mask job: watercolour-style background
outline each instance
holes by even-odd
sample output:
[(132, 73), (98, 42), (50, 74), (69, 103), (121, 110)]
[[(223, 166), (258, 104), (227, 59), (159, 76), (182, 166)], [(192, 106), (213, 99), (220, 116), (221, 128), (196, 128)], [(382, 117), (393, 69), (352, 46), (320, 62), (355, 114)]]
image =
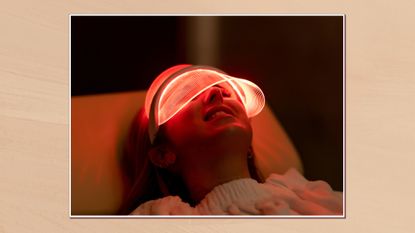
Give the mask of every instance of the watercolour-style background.
[(168, 67), (178, 64), (199, 64), (217, 67), (234, 76), (248, 79), (258, 84), (265, 93), (267, 102), (272, 108), (293, 142), (303, 162), (305, 176), (310, 180), (325, 180), (336, 190), (343, 191), (343, 16), (160, 16), (75, 16), (71, 17), (71, 95), (74, 96), (147, 89), (156, 76)]
[[(413, 149), (415, 126), (413, 122), (415, 111), (414, 104), (415, 72), (412, 65), (415, 61), (414, 50), (415, 33), (409, 28), (414, 28), (413, 13), (414, 4), (410, 1), (382, 1), (370, 2), (354, 1), (274, 2), (230, 1), (224, 0), (217, 4), (207, 1), (167, 1), (160, 3), (153, 1), (126, 1), (113, 3), (98, 1), (46, 1), (41, 3), (30, 1), (5, 1), (0, 9), (0, 26), (2, 30), (0, 41), (0, 126), (1, 184), (0, 232), (142, 232), (159, 232), (167, 229), (173, 232), (191, 231), (204, 232), (268, 232), (272, 231), (291, 232), (412, 232), (414, 225), (411, 207), (415, 190), (412, 184), (414, 158)], [(346, 13), (346, 76), (347, 80), (346, 107), (346, 148), (347, 200), (346, 219), (286, 219), (235, 220), (225, 219), (129, 219), (70, 219), (68, 210), (69, 194), (68, 175), (69, 153), (68, 133), (69, 101), (69, 13), (190, 13)]]

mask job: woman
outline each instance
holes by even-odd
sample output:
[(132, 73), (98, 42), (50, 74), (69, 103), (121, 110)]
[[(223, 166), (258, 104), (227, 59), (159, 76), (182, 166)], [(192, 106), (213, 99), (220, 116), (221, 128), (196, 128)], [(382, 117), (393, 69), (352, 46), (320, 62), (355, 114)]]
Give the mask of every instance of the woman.
[(200, 66), (180, 65), (170, 68), (159, 75), (148, 90), (144, 108), (139, 113), (131, 129), (126, 149), (125, 163), (126, 171), (132, 182), (132, 189), (122, 208), (122, 214), (160, 214), (165, 215), (176, 214), (180, 215), (229, 214), (314, 214), (325, 215), (342, 214), (342, 201), (341, 194), (332, 191), (326, 182), (309, 182), (293, 168), (284, 175), (273, 174), (265, 180), (255, 168), (250, 119), (261, 111), (265, 104), (264, 96), (259, 87), (249, 81), (232, 77), (212, 67)]

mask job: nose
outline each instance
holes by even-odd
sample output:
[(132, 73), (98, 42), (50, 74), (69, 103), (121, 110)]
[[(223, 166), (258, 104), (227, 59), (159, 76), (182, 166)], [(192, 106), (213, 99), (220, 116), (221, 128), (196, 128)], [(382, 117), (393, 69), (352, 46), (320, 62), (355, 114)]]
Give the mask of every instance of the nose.
[(203, 97), (203, 102), (206, 104), (223, 103), (223, 95), (221, 89), (222, 88), (216, 87), (212, 87), (205, 91), (204, 99)]

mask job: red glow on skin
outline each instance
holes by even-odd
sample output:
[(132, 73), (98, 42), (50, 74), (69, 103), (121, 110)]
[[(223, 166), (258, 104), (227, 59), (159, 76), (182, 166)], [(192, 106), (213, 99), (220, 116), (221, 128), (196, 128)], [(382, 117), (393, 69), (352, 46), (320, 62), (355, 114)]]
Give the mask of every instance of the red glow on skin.
[[(249, 174), (246, 161), (246, 153), (252, 141), (252, 128), (250, 122), (243, 104), (238, 98), (235, 92), (229, 93), (225, 91), (223, 86), (216, 86), (210, 88), (195, 98), (190, 102), (179, 112), (172, 118), (163, 125), (165, 135), (169, 140), (169, 146), (179, 158), (176, 168), (185, 179), (184, 182), (192, 189), (191, 196), (192, 200), (198, 202), (214, 187), (220, 184), (239, 178), (249, 177)], [(224, 112), (225, 114), (220, 116), (210, 117), (217, 112)]]

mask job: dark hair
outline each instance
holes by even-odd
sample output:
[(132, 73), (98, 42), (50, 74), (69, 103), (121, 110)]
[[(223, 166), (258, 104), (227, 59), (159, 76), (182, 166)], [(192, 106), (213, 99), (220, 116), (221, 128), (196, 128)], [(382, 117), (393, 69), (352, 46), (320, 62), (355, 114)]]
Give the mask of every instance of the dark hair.
[[(180, 196), (182, 200), (193, 206), (197, 204), (193, 202), (190, 198), (186, 187), (179, 176), (171, 173), (167, 169), (159, 168), (152, 163), (149, 158), (148, 153), (152, 146), (149, 138), (148, 129), (149, 121), (145, 113), (144, 108), (141, 108), (134, 118), (124, 145), (121, 165), (130, 187), (125, 196), (118, 214), (129, 214), (142, 203), (169, 195), (176, 195)], [(254, 160), (255, 156), (251, 145), (248, 152), (247, 159), (249, 172), (251, 177), (259, 182), (263, 182), (263, 178), (260, 173), (256, 168)], [(159, 130), (155, 139), (153, 146), (159, 145), (168, 141), (164, 133), (163, 125)]]

